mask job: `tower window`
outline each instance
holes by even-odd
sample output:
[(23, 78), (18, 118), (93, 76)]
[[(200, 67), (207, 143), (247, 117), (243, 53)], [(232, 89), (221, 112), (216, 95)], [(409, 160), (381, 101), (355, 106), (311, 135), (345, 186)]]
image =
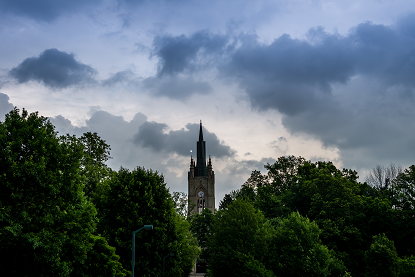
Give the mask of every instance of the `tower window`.
[(204, 208), (206, 208), (205, 201), (204, 199), (199, 199), (198, 202), (198, 213), (201, 213)]

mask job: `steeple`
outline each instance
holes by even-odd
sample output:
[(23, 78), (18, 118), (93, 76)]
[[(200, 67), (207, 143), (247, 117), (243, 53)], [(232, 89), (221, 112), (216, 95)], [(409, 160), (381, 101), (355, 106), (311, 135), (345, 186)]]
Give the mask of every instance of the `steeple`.
[(195, 176), (201, 176), (208, 177), (208, 171), (206, 165), (206, 152), (205, 141), (203, 140), (202, 121), (200, 121), (199, 141), (197, 143), (197, 161), (195, 169)]
[(200, 126), (199, 137), (199, 141), (203, 141), (203, 135), (202, 126), (202, 122), (200, 119)]

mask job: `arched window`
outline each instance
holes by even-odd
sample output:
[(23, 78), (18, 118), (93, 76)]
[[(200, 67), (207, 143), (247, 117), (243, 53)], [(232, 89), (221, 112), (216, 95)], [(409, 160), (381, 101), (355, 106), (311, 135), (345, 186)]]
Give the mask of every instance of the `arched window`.
[(201, 213), (204, 208), (206, 208), (205, 200), (203, 199), (199, 199), (197, 205), (198, 209), (198, 213)]

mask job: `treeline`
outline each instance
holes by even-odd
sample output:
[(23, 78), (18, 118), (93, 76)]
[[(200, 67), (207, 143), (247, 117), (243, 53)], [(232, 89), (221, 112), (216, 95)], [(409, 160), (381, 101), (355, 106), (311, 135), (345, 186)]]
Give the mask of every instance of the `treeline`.
[(176, 211), (176, 205), (166, 186), (163, 176), (155, 172), (139, 167), (131, 171), (122, 168), (118, 171), (112, 171), (105, 163), (110, 157), (110, 146), (95, 133), (86, 133), (80, 138), (73, 136), (58, 136), (49, 120), (35, 113), (29, 114), (25, 109), (21, 112), (16, 108), (5, 116), (5, 121), (0, 123), (0, 253), (0, 276), (131, 276), (132, 232), (147, 224), (155, 226), (153, 230), (140, 232), (136, 236), (135, 276), (162, 276), (163, 258), (171, 252), (176, 255), (166, 260), (166, 276), (188, 276), (200, 251), (195, 240), (189, 231), (190, 225), (186, 218)]
[(358, 182), (357, 171), (336, 168), (331, 162), (311, 162), (295, 156), (280, 157), (274, 164), (266, 164), (267, 174), (254, 170), (249, 179), (237, 190), (225, 195), (214, 215), (207, 208), (197, 215), (187, 215), (187, 196), (183, 193), (170, 193), (161, 174), (144, 168), (112, 170), (105, 164), (110, 158), (110, 146), (95, 133), (86, 133), (81, 136), (59, 136), (47, 118), (15, 108), (0, 123), (0, 261), (0, 274), (7, 276), (131, 276), (132, 232), (146, 225), (154, 225), (154, 230), (140, 232), (136, 236), (135, 276), (162, 276), (163, 258), (174, 252), (174, 257), (166, 258), (166, 276), (188, 276), (197, 260), (208, 263), (208, 276), (218, 277), (229, 276), (415, 276), (415, 166), (383, 175), (379, 166), (369, 180), (372, 185)]
[(281, 157), (273, 164), (266, 165), (267, 173), (263, 175), (258, 171), (253, 171), (250, 177), (240, 189), (227, 194), (220, 203), (219, 211), (213, 214), (207, 209), (193, 219), (192, 230), (196, 233), (199, 244), (202, 248), (201, 259), (207, 262), (209, 269), (209, 276), (381, 276), (415, 276), (415, 165), (395, 175), (393, 179), (375, 187), (359, 182), (357, 172), (353, 170), (338, 169), (330, 162), (311, 162), (300, 157), (289, 156)]

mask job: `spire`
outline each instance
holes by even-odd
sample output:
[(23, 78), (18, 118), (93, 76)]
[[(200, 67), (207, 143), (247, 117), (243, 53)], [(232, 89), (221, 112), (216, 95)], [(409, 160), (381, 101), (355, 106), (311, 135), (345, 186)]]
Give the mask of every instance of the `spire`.
[(203, 141), (203, 137), (202, 126), (202, 122), (200, 119), (200, 126), (199, 137), (199, 141)]
[(203, 139), (202, 122), (200, 119), (200, 122), (199, 140), (197, 143), (197, 161), (195, 171), (195, 176), (206, 176), (207, 178), (208, 174), (206, 164), (206, 151), (205, 142)]

